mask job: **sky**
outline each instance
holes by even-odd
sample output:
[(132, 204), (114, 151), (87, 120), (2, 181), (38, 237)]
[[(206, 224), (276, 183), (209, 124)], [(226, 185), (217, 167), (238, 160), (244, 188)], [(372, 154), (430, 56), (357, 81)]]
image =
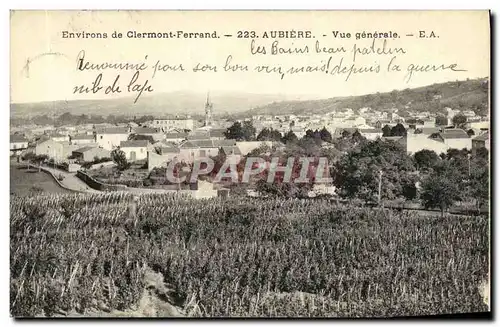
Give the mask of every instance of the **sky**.
[[(129, 93), (127, 87), (135, 71), (78, 71), (77, 65), (79, 53), (85, 50), (85, 60), (92, 63), (144, 63), (148, 67), (140, 73), (136, 84), (149, 85), (153, 92), (144, 90), (140, 97), (151, 96), (156, 93), (176, 91), (213, 92), (244, 92), (260, 94), (279, 94), (309, 98), (323, 98), (365, 94), (417, 87), (447, 81), (490, 76), (490, 40), (489, 13), (485, 11), (387, 11), (383, 12), (349, 11), (241, 11), (235, 12), (195, 11), (16, 11), (11, 13), (10, 101), (14, 103), (83, 99), (103, 99), (127, 96), (137, 97), (139, 85)], [(304, 39), (278, 39), (277, 48), (290, 49), (307, 47), (308, 53), (272, 54), (272, 44), (276, 39), (265, 39), (263, 33), (277, 30), (286, 31), (309, 31), (314, 38)], [(195, 39), (191, 38), (147, 39), (126, 37), (127, 31), (146, 32), (217, 32), (220, 38)], [(370, 48), (374, 39), (356, 39), (356, 33), (392, 32), (399, 33), (399, 38), (387, 38), (385, 54), (371, 53)], [(104, 88), (94, 94), (74, 94), (74, 87), (91, 85), (99, 73), (103, 73), (101, 83)], [(302, 67), (320, 67), (330, 59), (329, 72), (321, 71), (293, 74), (287, 73), (288, 69)], [(107, 33), (108, 38), (63, 38), (63, 31), (74, 33)], [(153, 72), (156, 61), (173, 66), (183, 65), (185, 72)], [(252, 38), (237, 38), (238, 31), (255, 32), (254, 49), (265, 47), (266, 54), (251, 54)], [(248, 67), (248, 71), (224, 72), (223, 68), (228, 56), (232, 56), (232, 63)], [(217, 66), (218, 72), (192, 72), (197, 63)], [(106, 87), (112, 84), (118, 74), (121, 93), (105, 94)], [(256, 72), (258, 66), (280, 69), (286, 74)], [(337, 70), (349, 70), (353, 64), (355, 70), (374, 71), (337, 74), (335, 68), (342, 61)], [(336, 53), (317, 53), (316, 48), (345, 49)], [(429, 65), (448, 69), (426, 72), (418, 72)], [(383, 39), (375, 39), (375, 48), (382, 48)], [(433, 30), (435, 37), (418, 38), (422, 30), (428, 37)], [(123, 33), (123, 38), (111, 38), (114, 31)], [(408, 81), (408, 66), (416, 70)], [(340, 33), (351, 33), (350, 38), (339, 38)], [(388, 49), (402, 49), (396, 54), (390, 54)], [(388, 64), (394, 56), (393, 63), (388, 73)], [(448, 68), (455, 63), (456, 72)], [(337, 39), (333, 35), (333, 31), (339, 31)], [(358, 50), (354, 61), (354, 46)]]

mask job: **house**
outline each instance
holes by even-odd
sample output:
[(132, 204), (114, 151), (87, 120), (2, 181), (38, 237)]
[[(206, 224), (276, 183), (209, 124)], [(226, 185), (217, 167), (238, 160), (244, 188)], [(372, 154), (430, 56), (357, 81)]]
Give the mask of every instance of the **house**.
[(149, 142), (151, 144), (158, 143), (156, 142), (161, 142), (160, 140), (156, 140), (150, 135), (134, 134), (129, 137), (129, 140), (145, 140)]
[(10, 137), (10, 150), (11, 154), (18, 154), (24, 150), (28, 148), (29, 141), (26, 139), (24, 135), (18, 134), (11, 134)]
[(306, 130), (302, 127), (298, 126), (294, 126), (289, 129), (300, 139), (306, 135)]
[(437, 154), (446, 153), (448, 147), (442, 141), (432, 138), (428, 135), (420, 133), (421, 134), (411, 134), (409, 133), (406, 138), (406, 147), (407, 153), (411, 155), (424, 149), (433, 151), (437, 153)]
[(42, 140), (37, 143), (35, 149), (35, 155), (46, 155), (50, 158), (56, 161), (64, 161), (71, 155), (73, 150), (75, 150), (80, 146), (76, 145), (72, 145), (68, 142), (57, 142), (51, 139), (46, 140)]
[(148, 151), (147, 155), (147, 159), (148, 169), (150, 171), (155, 168), (160, 167), (167, 167), (168, 163), (175, 159), (179, 159), (180, 153), (179, 148), (171, 146), (173, 147), (163, 147), (159, 148), (159, 154), (154, 151)]
[(185, 132), (176, 132), (172, 133), (166, 133), (165, 136), (164, 140), (168, 142), (179, 143), (186, 140), (188, 138), (189, 134)]
[(70, 136), (70, 140), (71, 144), (78, 145), (93, 144), (97, 144), (95, 141), (95, 136), (91, 134), (77, 134), (73, 136)]
[(46, 155), (50, 158), (53, 158), (58, 160), (62, 160), (63, 158), (63, 147), (62, 143), (54, 141), (55, 140), (49, 139), (41, 139), (37, 144), (35, 148), (35, 154), (38, 155)]
[(489, 133), (485, 133), (485, 134), (480, 135), (472, 139), (472, 151), (474, 152), (478, 150), (476, 149), (482, 148), (486, 148), (489, 152), (490, 148), (490, 140)]
[(469, 128), (478, 129), (482, 129), (484, 128), (489, 129), (490, 123), (489, 121), (477, 121), (473, 122), (469, 122), (465, 125)]
[(124, 141), (120, 142), (119, 148), (125, 153), (127, 160), (131, 161), (135, 161), (139, 160), (146, 159), (148, 155), (148, 146), (150, 143), (146, 140), (133, 140), (129, 141)]
[(460, 129), (444, 129), (441, 133), (433, 134), (432, 133), (431, 137), (441, 139), (448, 148), (461, 149), (465, 148), (470, 149), (472, 148), (472, 140), (464, 130)]
[(440, 133), (442, 130), (441, 128), (435, 127), (423, 127), (421, 128), (415, 129), (414, 132), (416, 134), (423, 134), (429, 136), (436, 133)]
[(97, 156), (98, 159), (106, 158), (110, 158), (112, 156), (111, 155), (110, 151), (99, 147), (97, 147), (88, 146), (72, 151), (72, 155), (75, 159), (86, 162), (90, 162), (94, 160)]
[(345, 120), (344, 122), (347, 128), (348, 127), (355, 127), (363, 125), (366, 125), (366, 120), (365, 118), (360, 116), (355, 116), (357, 117), (352, 117)]
[(369, 140), (374, 140), (378, 138), (378, 137), (382, 137), (383, 133), (384, 132), (380, 129), (372, 128), (374, 129), (360, 129), (358, 130), (360, 134), (364, 137)]
[(391, 127), (397, 125), (391, 122), (393, 121), (389, 120), (378, 120), (374, 123), (374, 127), (377, 129), (381, 129), (386, 125), (390, 126)]
[(100, 129), (95, 132), (96, 141), (99, 145), (101, 147), (110, 151), (115, 148), (119, 146), (122, 141), (127, 141), (130, 133), (128, 127), (114, 127), (108, 128)]
[(181, 160), (188, 162), (192, 162), (199, 158), (217, 156), (221, 147), (226, 146), (236, 146), (236, 140), (205, 140), (188, 140), (184, 142), (179, 146), (180, 152), (180, 156)]
[(62, 134), (57, 132), (51, 132), (47, 133), (47, 136), (54, 141), (59, 142), (69, 142), (70, 140), (69, 135)]
[(228, 130), (226, 129), (214, 129), (216, 128), (209, 130), (209, 138), (213, 140), (222, 140), (226, 139), (225, 135), (224, 133)]
[(194, 128), (194, 120), (189, 118), (185, 118), (187, 119), (156, 119), (152, 121), (148, 124), (150, 127), (159, 128), (165, 131), (170, 131), (175, 129), (186, 130), (193, 130)]
[(136, 135), (141, 135), (153, 137), (154, 141), (158, 141), (162, 140), (166, 137), (165, 136), (163, 132), (160, 128), (136, 127), (132, 132)]

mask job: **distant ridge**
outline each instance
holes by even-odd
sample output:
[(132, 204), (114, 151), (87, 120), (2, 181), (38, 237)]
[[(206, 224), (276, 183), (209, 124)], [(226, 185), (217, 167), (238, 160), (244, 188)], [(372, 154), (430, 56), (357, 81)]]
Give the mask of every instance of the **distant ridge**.
[[(457, 81), (435, 84), (423, 87), (357, 96), (337, 97), (318, 100), (299, 100), (305, 96), (294, 96), (275, 94), (255, 94), (239, 92), (211, 92), (211, 98), (214, 104), (214, 116), (227, 114), (242, 117), (265, 114), (321, 114), (345, 108), (358, 109), (364, 107), (370, 107), (376, 109), (389, 109), (393, 108), (423, 111), (437, 112), (446, 107), (450, 107), (454, 109), (473, 110), (476, 114), (485, 115), (488, 111), (488, 80), (484, 78), (472, 80)], [(184, 114), (197, 115), (204, 115), (204, 104), (206, 100), (206, 94), (191, 92), (172, 92), (155, 94), (151, 96), (142, 98), (135, 105), (130, 98), (122, 98), (103, 100), (82, 100), (11, 104), (11, 117), (19, 118), (39, 115), (58, 116), (66, 112), (76, 115), (119, 115), (134, 116), (150, 115), (159, 116)]]
[(268, 104), (252, 109), (241, 114), (247, 116), (269, 114), (321, 114), (345, 108), (357, 109), (365, 107), (370, 107), (374, 109), (389, 109), (394, 108), (411, 110), (420, 112), (424, 111), (437, 112), (446, 107), (450, 107), (454, 109), (473, 110), (476, 114), (485, 115), (488, 111), (488, 80), (484, 78), (472, 80), (457, 81), (435, 84), (423, 87), (357, 96), (338, 97), (320, 100), (296, 101), (285, 101)]
[[(135, 105), (130, 97), (101, 100), (77, 100), (11, 104), (11, 117), (22, 117), (40, 115), (59, 115), (68, 112), (74, 115), (91, 114), (106, 116), (111, 114), (116, 115), (140, 115), (197, 114), (203, 114), (206, 97), (206, 93), (184, 92), (156, 93), (147, 97), (142, 97)], [(241, 112), (276, 101), (297, 99), (301, 98), (277, 94), (256, 94), (232, 92), (211, 92), (211, 100), (214, 104), (214, 114), (232, 114)]]

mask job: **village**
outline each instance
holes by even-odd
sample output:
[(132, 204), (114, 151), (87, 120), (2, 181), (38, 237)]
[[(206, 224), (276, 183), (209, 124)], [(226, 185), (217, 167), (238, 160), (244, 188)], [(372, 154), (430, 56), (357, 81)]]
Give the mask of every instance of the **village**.
[[(39, 158), (55, 176), (65, 176), (59, 172), (63, 171), (71, 178), (77, 177), (81, 180), (75, 188), (90, 191), (97, 189), (119, 190), (119, 185), (105, 187), (101, 185), (95, 185), (95, 180), (101, 180), (102, 184), (122, 184), (138, 188), (155, 188), (140, 181), (166, 167), (174, 160), (188, 165), (201, 158), (214, 157), (221, 154), (237, 163), (245, 156), (259, 147), (284, 146), (277, 138), (266, 138), (270, 131), (282, 137), (289, 137), (292, 133), (298, 139), (304, 138), (309, 131), (327, 130), (333, 140), (357, 133), (368, 140), (378, 139), (395, 142), (406, 148), (407, 153), (411, 155), (425, 149), (440, 154), (452, 149), (475, 151), (480, 148), (489, 149), (489, 117), (477, 116), (474, 111), (445, 108), (447, 116), (439, 115), (429, 112), (414, 112), (407, 110), (404, 116), (398, 109), (378, 110), (366, 107), (355, 110), (346, 108), (323, 114), (299, 115), (256, 115), (236, 121), (217, 119), (214, 115), (214, 105), (207, 95), (204, 120), (197, 120), (188, 116), (165, 119), (159, 118), (140, 123), (132, 121), (120, 124), (103, 123), (66, 126), (23, 126), (13, 128), (10, 138), (10, 155), (19, 161), (28, 156)], [(228, 137), (228, 129), (238, 123), (253, 126), (255, 133), (250, 137), (240, 139)], [(118, 165), (112, 158), (112, 152), (117, 149), (123, 152), (128, 168), (117, 175), (113, 169)], [(316, 186), (322, 192), (332, 192), (333, 188)], [(162, 189), (177, 189), (180, 187), (161, 185)], [(321, 146), (327, 148), (332, 145), (325, 141)], [(218, 194), (211, 185), (211, 196)], [(139, 179), (138, 183), (129, 181)]]

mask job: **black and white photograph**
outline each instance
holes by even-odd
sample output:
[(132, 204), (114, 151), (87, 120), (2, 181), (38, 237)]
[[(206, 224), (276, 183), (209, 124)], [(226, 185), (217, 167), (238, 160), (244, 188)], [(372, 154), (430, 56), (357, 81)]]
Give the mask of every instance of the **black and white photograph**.
[(490, 199), (491, 15), (487, 9), (462, 11), (372, 11), (280, 10), (242, 11), (180, 10), (10, 10), (10, 316), (14, 318), (157, 318), (174, 319), (239, 318), (492, 318), (490, 304), (491, 258)]

